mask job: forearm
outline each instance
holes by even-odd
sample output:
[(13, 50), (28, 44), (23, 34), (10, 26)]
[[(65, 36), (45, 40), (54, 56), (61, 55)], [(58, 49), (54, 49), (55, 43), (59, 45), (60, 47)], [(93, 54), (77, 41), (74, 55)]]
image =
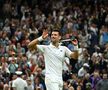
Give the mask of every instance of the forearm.
[(28, 44), (28, 49), (30, 49), (30, 50), (36, 47), (36, 43), (37, 45), (39, 41), (37, 40), (39, 39), (35, 39)]
[(38, 41), (42, 41), (43, 40), (42, 36), (40, 37), (36, 39), (35, 39), (28, 44), (28, 48), (31, 50), (36, 49), (36, 45), (40, 42)]

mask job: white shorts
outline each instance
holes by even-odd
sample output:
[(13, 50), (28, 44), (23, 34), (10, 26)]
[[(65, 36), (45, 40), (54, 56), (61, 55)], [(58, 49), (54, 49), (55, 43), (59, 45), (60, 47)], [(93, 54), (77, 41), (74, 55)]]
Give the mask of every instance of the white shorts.
[(49, 90), (63, 90), (63, 81), (61, 80), (51, 80), (50, 78), (46, 77), (45, 79), (46, 89)]

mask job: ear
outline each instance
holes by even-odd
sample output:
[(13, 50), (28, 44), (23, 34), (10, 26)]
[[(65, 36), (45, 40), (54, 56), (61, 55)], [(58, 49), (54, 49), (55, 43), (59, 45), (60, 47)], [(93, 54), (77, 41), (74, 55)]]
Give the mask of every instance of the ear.
[(59, 41), (61, 38), (61, 36), (59, 36)]

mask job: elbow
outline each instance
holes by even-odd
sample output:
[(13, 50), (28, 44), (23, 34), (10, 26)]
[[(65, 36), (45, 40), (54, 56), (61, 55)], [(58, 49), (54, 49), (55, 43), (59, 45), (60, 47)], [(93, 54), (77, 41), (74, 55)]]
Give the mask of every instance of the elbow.
[(36, 44), (28, 44), (27, 48), (31, 51), (33, 51), (37, 49), (37, 48)]
[(28, 45), (27, 47), (29, 50), (33, 50), (36, 49), (36, 46), (38, 42), (36, 38), (35, 40), (31, 41)]
[(31, 48), (31, 44), (29, 43), (27, 46), (28, 50), (29, 49)]

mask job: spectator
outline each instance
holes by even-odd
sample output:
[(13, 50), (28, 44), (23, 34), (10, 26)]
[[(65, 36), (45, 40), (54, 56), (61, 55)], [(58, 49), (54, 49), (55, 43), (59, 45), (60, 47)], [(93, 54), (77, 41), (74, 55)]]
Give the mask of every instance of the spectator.
[(96, 90), (107, 90), (108, 86), (108, 74), (107, 73), (103, 73), (102, 78), (103, 79), (98, 81), (100, 82), (97, 82), (96, 86)]
[(22, 72), (20, 71), (16, 71), (16, 73), (18, 77), (13, 81), (12, 86), (14, 90), (23, 90), (27, 89), (27, 82), (21, 78), (21, 76)]
[(27, 80), (27, 86), (28, 84), (27, 90), (34, 90), (34, 87), (33, 87), (31, 79), (28, 77)]
[(79, 69), (78, 73), (78, 77), (79, 77), (83, 78), (85, 74), (87, 74), (89, 67), (90, 66), (86, 63), (84, 63), (82, 68)]

